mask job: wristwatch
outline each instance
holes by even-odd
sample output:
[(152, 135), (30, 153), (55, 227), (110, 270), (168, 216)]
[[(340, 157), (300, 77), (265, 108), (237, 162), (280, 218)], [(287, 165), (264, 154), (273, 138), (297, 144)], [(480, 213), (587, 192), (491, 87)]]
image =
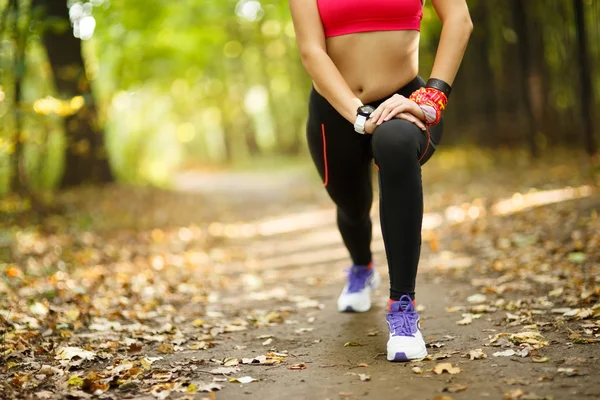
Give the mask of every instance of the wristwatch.
[(356, 120), (354, 126), (355, 132), (362, 134), (366, 134), (365, 129), (365, 125), (370, 116), (375, 110), (372, 106), (366, 105), (367, 106), (362, 106), (357, 109), (357, 115)]

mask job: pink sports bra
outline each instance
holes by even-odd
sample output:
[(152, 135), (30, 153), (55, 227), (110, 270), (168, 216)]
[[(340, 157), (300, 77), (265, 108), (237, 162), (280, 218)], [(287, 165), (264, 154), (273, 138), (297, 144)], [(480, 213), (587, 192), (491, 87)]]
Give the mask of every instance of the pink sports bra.
[(403, 30), (419, 30), (423, 11), (422, 0), (317, 0), (318, 6), (326, 37), (339, 36), (354, 33), (372, 31)]

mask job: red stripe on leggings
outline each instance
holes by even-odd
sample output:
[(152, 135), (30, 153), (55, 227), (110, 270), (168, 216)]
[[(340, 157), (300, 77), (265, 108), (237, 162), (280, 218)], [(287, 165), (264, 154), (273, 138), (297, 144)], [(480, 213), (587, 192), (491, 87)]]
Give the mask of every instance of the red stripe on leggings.
[(329, 179), (328, 169), (327, 152), (327, 146), (326, 137), (325, 126), (323, 123), (321, 126), (322, 130), (323, 148), (324, 165), (325, 173), (324, 187), (327, 187)]
[(427, 145), (425, 150), (421, 156), (418, 161), (420, 162), (423, 159), (427, 152), (430, 145), (431, 135), (429, 129), (429, 127), (426, 127), (427, 137)]

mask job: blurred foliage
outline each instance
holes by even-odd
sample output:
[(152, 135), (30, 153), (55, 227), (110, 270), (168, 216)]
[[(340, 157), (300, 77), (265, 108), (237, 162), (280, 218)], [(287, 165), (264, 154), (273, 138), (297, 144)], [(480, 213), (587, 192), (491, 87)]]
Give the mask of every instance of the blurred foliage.
[[(304, 134), (307, 95), (311, 83), (299, 60), (287, 0), (182, 0), (175, 2), (149, 0), (142, 3), (130, 0), (68, 0), (75, 34), (83, 39), (86, 74), (91, 81), (114, 173), (123, 182), (167, 185), (179, 168), (241, 163), (274, 156), (305, 157)], [(522, 73), (515, 48), (519, 42), (510, 8), (500, 0), (469, 0), (476, 29), (459, 75), (447, 115), (446, 145), (469, 142), (479, 145), (524, 145), (527, 126), (523, 93), (515, 84), (517, 76)], [(20, 35), (26, 35), (26, 57), (21, 102), (15, 105), (14, 88), (16, 73), (13, 61), (17, 45), (10, 26), (9, 0), (0, 0), (0, 193), (7, 191), (11, 172), (10, 155), (14, 149), (15, 111), (20, 110), (23, 120), (21, 135), (29, 183), (34, 189), (54, 188), (62, 176), (65, 140), (61, 123), (61, 112), (77, 106), (77, 99), (57, 99), (46, 54), (40, 40), (42, 29), (68, 29), (31, 9), (29, 0), (19, 0)], [(577, 113), (580, 100), (573, 3), (562, 0), (551, 0), (544, 2), (525, 2), (530, 41), (543, 85), (537, 87), (547, 124), (539, 127), (536, 137), (541, 148), (566, 143), (578, 143), (582, 126)], [(441, 26), (429, 1), (424, 12), (421, 47), (421, 73), (426, 79), (432, 66)], [(600, 61), (600, 2), (585, 0), (584, 4), (588, 26), (589, 55), (594, 66)], [(596, 100), (600, 87), (599, 73), (593, 71)]]

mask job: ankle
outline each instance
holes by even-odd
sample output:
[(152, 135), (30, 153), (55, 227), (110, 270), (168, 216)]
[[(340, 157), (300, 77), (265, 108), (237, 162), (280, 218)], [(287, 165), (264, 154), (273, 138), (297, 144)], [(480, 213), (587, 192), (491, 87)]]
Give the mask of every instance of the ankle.
[(364, 265), (359, 265), (355, 264), (354, 267), (361, 269), (373, 270), (374, 263), (372, 261), (368, 264)]
[[(399, 299), (393, 299), (391, 297), (388, 301), (387, 308), (388, 313), (391, 309), (391, 304), (395, 302), (399, 301)], [(413, 299), (412, 302), (414, 308), (416, 309), (416, 300)]]

